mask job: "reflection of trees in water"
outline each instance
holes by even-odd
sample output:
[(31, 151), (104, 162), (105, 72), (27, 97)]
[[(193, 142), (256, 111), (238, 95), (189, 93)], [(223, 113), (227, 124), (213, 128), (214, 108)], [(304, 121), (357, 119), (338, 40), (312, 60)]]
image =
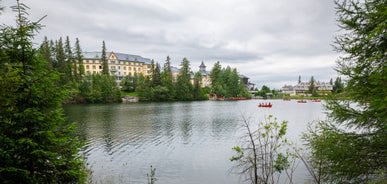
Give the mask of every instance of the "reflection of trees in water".
[(190, 138), (192, 135), (192, 127), (191, 120), (192, 122), (191, 118), (185, 116), (183, 120), (182, 119), (181, 127), (182, 135), (184, 144), (187, 144), (189, 142)]
[(88, 115), (90, 112), (89, 108), (86, 108), (80, 105), (69, 105), (64, 107), (65, 113), (68, 118), (68, 123), (76, 123), (77, 129), (75, 133), (79, 138), (82, 142), (83, 142), (87, 141), (89, 132), (87, 122), (89, 118)]
[(105, 150), (109, 155), (113, 154), (111, 152), (113, 147), (114, 147), (113, 131), (114, 131), (115, 121), (114, 116), (115, 118), (115, 112), (113, 108), (105, 108), (105, 110), (100, 113), (99, 116), (101, 116), (103, 131), (103, 139), (105, 143)]

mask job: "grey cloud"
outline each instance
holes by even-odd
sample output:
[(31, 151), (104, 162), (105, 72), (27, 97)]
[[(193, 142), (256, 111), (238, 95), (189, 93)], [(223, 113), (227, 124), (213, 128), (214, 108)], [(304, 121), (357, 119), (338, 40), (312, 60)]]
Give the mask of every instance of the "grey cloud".
[[(54, 1), (34, 0), (34, 3), (26, 2), (31, 8), (32, 20), (37, 20), (44, 15), (49, 15), (43, 22), (46, 26), (37, 38), (37, 43), (45, 36), (54, 39), (68, 35), (71, 39), (79, 38), (84, 51), (91, 51), (100, 50), (102, 40), (105, 40), (108, 49), (114, 51), (140, 55), (163, 62), (168, 54), (179, 63), (183, 57), (187, 57), (191, 62), (192, 66), (196, 66), (200, 61), (211, 62), (220, 61), (225, 66), (230, 65), (238, 67), (238, 71), (249, 76), (251, 81), (272, 82), (277, 85), (282, 81), (286, 82), (293, 75), (313, 75), (320, 78), (334, 73), (331, 65), (319, 65), (317, 61), (325, 62), (322, 57), (334, 54), (331, 44), (335, 33), (338, 29), (335, 22), (334, 5), (333, 1), (317, 0), (284, 0), (268, 1), (260, 0), (254, 1), (248, 0), (232, 1), (210, 0), (181, 1), (177, 0), (162, 0), (158, 1), (140, 0), (105, 0), (96, 2), (92, 0), (82, 0)], [(6, 12), (0, 18), (9, 17)]]

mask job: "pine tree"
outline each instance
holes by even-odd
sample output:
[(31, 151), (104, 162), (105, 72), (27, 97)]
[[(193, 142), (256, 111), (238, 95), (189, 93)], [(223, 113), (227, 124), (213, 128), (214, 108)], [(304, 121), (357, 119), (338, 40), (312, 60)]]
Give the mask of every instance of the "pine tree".
[(0, 177), (2, 183), (85, 183), (86, 177), (83, 160), (78, 154), (80, 144), (77, 138), (73, 136), (74, 127), (65, 122), (63, 114), (62, 104), (66, 91), (57, 85), (59, 78), (57, 72), (48, 70), (50, 63), (43, 59), (47, 58), (33, 48), (32, 39), (41, 26), (39, 22), (31, 22), (26, 17), (28, 7), (18, 2), (13, 8), (17, 14), (17, 27), (5, 26), (1, 27), (0, 38), (0, 94), (0, 140)]
[(74, 58), (72, 52), (71, 46), (70, 45), (70, 41), (68, 36), (66, 36), (65, 44), (64, 48), (66, 59), (66, 65), (65, 74), (69, 81), (73, 81), (75, 78), (77, 72), (76, 71), (77, 66), (73, 66), (74, 64)]
[[(156, 62), (154, 65), (154, 70), (152, 72), (152, 78), (153, 86), (157, 86), (161, 85), (161, 74), (160, 67), (159, 63)], [(154, 63), (153, 59), (152, 62), (153, 63)]]
[(85, 74), (85, 68), (83, 62), (82, 50), (80, 46), (79, 40), (80, 39), (76, 38), (75, 47), (75, 62), (78, 62), (79, 67), (78, 68), (78, 75), (76, 79), (79, 82)]
[(166, 87), (168, 89), (168, 93), (166, 94), (169, 96), (165, 98), (169, 101), (174, 99), (175, 97), (175, 88), (173, 83), (171, 67), (170, 58), (171, 57), (167, 56), (166, 61), (164, 65), (163, 71), (161, 74), (161, 80), (162, 86)]
[(321, 170), (324, 182), (331, 183), (381, 183), (387, 181), (387, 98), (387, 41), (386, 36), (387, 0), (349, 1), (336, 1), (338, 20), (340, 27), (344, 30), (341, 35), (336, 37), (335, 48), (339, 52), (343, 53), (338, 62), (337, 71), (347, 79), (346, 86), (343, 91), (348, 100), (333, 99), (328, 102), (327, 107), (329, 111), (329, 122), (321, 123), (315, 130), (311, 130), (306, 138), (311, 149), (312, 160), (317, 169)]
[(56, 55), (56, 70), (59, 72), (60, 76), (60, 80), (59, 84), (61, 85), (65, 85), (68, 84), (69, 80), (69, 76), (67, 74), (67, 65), (65, 52), (64, 50), (62, 38), (60, 38), (56, 43), (55, 51)]
[(176, 86), (176, 92), (177, 100), (185, 101), (190, 100), (194, 99), (193, 98), (192, 91), (193, 93), (193, 87), (190, 80), (191, 78), (190, 66), (189, 62), (187, 58), (183, 58), (183, 60), (181, 64), (181, 68), (177, 79)]
[(106, 50), (105, 41), (103, 41), (102, 48), (101, 60), (102, 64), (102, 75), (110, 75), (108, 64), (107, 56), (106, 55)]
[(48, 69), (51, 70), (53, 69), (53, 62), (51, 50), (50, 46), (50, 42), (48, 41), (47, 37), (44, 37), (44, 40), (39, 50), (41, 55), (44, 57), (43, 59), (48, 62)]

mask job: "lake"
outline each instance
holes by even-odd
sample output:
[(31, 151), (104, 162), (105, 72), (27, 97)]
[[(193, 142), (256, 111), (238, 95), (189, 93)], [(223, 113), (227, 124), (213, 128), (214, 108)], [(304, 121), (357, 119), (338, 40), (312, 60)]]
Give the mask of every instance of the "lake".
[[(274, 100), (267, 101), (261, 100), (246, 100), (244, 101), (209, 101), (187, 102), (153, 103), (139, 103), (96, 105), (70, 105), (65, 107), (65, 111), (70, 121), (77, 122), (80, 136), (86, 143), (82, 150), (87, 159), (87, 165), (91, 170), (93, 183), (147, 183), (147, 176), (150, 172), (151, 164), (156, 170), (157, 184), (205, 184), (220, 183), (228, 184), (243, 183), (240, 176), (230, 171), (233, 165), (229, 160), (234, 154), (232, 147), (241, 143), (241, 136), (246, 134), (246, 130), (242, 127), (243, 123), (242, 118), (249, 119), (250, 123), (262, 122), (267, 115), (274, 115), (278, 121), (288, 120), (288, 131), (286, 137), (300, 145), (300, 133), (306, 130), (308, 123), (317, 120), (325, 120), (323, 103), (310, 102), (303, 104), (299, 104), (294, 100), (290, 101)], [(298, 171), (296, 177), (296, 183), (303, 183), (308, 177), (305, 171)], [(257, 108), (259, 102), (272, 102), (273, 108)]]

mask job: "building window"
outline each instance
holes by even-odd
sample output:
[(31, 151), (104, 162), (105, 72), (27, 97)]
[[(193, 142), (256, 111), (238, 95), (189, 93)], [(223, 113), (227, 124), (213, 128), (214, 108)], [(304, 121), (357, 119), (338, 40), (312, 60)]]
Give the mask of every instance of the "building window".
[(130, 67), (128, 67), (128, 69), (130, 72), (132, 68)]
[(126, 66), (125, 67), (124, 65), (123, 70), (126, 70)]
[(86, 69), (89, 69), (89, 65), (86, 65)]
[(91, 67), (94, 69), (96, 69), (96, 66), (94, 65)]
[(95, 63), (97, 61), (93, 60), (92, 59), (92, 63)]

